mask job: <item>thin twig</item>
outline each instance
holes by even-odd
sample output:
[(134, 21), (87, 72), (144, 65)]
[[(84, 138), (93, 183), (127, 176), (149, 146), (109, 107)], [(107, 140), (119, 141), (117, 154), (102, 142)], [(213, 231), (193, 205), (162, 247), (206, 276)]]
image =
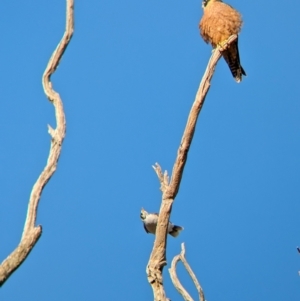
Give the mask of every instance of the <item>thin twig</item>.
[(50, 80), (51, 76), (55, 71), (71, 39), (74, 29), (74, 14), (73, 10), (74, 6), (74, 0), (66, 0), (66, 28), (62, 39), (53, 53), (45, 70), (42, 81), (45, 93), (48, 99), (54, 104), (56, 120), (57, 125), (55, 130), (48, 125), (48, 131), (52, 139), (47, 164), (34, 185), (30, 196), (25, 224), (21, 240), (17, 248), (0, 264), (0, 285), (1, 287), (10, 276), (25, 260), (39, 239), (42, 233), (42, 226), (35, 226), (38, 205), (41, 197), (42, 192), (45, 186), (55, 172), (61, 151), (62, 144), (65, 136), (66, 126), (65, 116), (61, 99), (58, 93), (53, 90)]
[[(166, 261), (167, 230), (173, 202), (179, 190), (181, 180), (188, 153), (194, 134), (198, 117), (201, 110), (210, 87), (210, 82), (215, 70), (216, 65), (222, 54), (221, 49), (216, 48), (211, 56), (197, 92), (195, 100), (192, 106), (177, 154), (177, 157), (174, 164), (170, 182), (167, 186), (164, 181), (161, 180), (161, 167), (156, 163), (155, 171), (158, 175), (159, 180), (161, 184), (161, 189), (163, 193), (155, 239), (153, 249), (146, 270), (148, 278), (148, 281), (152, 287), (155, 301), (165, 301), (166, 299), (163, 284), (162, 271)], [(227, 41), (227, 43), (222, 47), (225, 48), (237, 38), (237, 36), (233, 35)], [(157, 173), (157, 168), (160, 168), (160, 174)]]
[(158, 163), (154, 163), (156, 164), (152, 166), (156, 173), (161, 185), (160, 190), (164, 193), (169, 184), (169, 179), (167, 171), (166, 170), (163, 174), (162, 171), (162, 170), (159, 164)]
[(184, 288), (180, 282), (177, 276), (176, 270), (176, 266), (179, 260), (181, 260), (194, 283), (198, 292), (200, 301), (205, 301), (205, 298), (203, 290), (194, 273), (188, 263), (185, 257), (185, 247), (183, 242), (181, 245), (182, 250), (180, 254), (174, 257), (172, 261), (171, 267), (169, 270), (170, 276), (174, 286), (183, 297), (186, 301), (193, 301), (193, 299), (192, 298)]
[(181, 294), (185, 301), (194, 301), (193, 299), (181, 284), (179, 280), (178, 279), (176, 271), (176, 266), (178, 262), (179, 260), (180, 262), (180, 254), (174, 257), (171, 264), (171, 268), (169, 270), (170, 276), (173, 284), (179, 293), (180, 294)]

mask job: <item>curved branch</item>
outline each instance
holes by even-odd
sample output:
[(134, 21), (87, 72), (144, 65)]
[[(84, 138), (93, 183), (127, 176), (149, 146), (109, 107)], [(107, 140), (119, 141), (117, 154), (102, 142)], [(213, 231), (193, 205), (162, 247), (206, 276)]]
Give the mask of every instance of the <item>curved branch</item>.
[(177, 290), (183, 297), (186, 301), (193, 301), (192, 297), (189, 294), (184, 288), (180, 282), (177, 276), (176, 270), (176, 266), (179, 260), (181, 260), (193, 281), (195, 285), (199, 295), (199, 300), (201, 301), (205, 301), (204, 293), (201, 286), (198, 281), (190, 266), (185, 258), (185, 247), (183, 242), (181, 245), (182, 250), (180, 254), (174, 257), (171, 264), (171, 268), (169, 270), (170, 276), (173, 284)]
[(41, 226), (35, 226), (38, 205), (40, 200), (43, 189), (56, 170), (61, 151), (62, 144), (65, 136), (66, 126), (65, 116), (61, 99), (58, 93), (53, 90), (50, 80), (51, 75), (54, 73), (71, 39), (74, 29), (74, 15), (73, 10), (74, 4), (74, 0), (67, 0), (66, 17), (66, 28), (62, 39), (53, 53), (45, 70), (42, 81), (44, 90), (47, 97), (54, 106), (57, 125), (55, 130), (48, 125), (48, 131), (51, 137), (51, 143), (50, 150), (46, 166), (33, 186), (29, 201), (27, 215), (21, 240), (17, 248), (0, 264), (0, 286), (2, 286), (9, 277), (25, 260), (35, 245), (42, 234), (42, 230)]
[(222, 55), (222, 50), (226, 48), (232, 42), (237, 39), (237, 35), (233, 35), (226, 42), (222, 49), (218, 47), (214, 50), (209, 61), (206, 69), (201, 81), (193, 104), (189, 114), (187, 122), (177, 154), (177, 157), (174, 164), (170, 182), (169, 184), (167, 173), (162, 176), (161, 168), (157, 162), (154, 167), (161, 185), (161, 189), (163, 193), (162, 198), (155, 238), (153, 249), (150, 257), (146, 271), (148, 277), (148, 281), (152, 287), (155, 301), (165, 301), (166, 299), (163, 284), (162, 271), (166, 261), (167, 228), (174, 200), (178, 192), (185, 164), (186, 164), (187, 156), (194, 134), (198, 117), (201, 110), (210, 87), (210, 82), (214, 73), (215, 68)]

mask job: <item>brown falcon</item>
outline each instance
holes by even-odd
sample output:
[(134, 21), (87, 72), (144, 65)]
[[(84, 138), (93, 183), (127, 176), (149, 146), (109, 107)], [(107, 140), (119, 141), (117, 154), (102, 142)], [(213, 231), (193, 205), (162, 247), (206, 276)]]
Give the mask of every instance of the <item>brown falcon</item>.
[[(206, 43), (210, 43), (215, 48), (218, 46), (222, 46), (231, 35), (238, 35), (241, 29), (242, 23), (241, 14), (229, 5), (224, 3), (220, 0), (203, 0), (202, 5), (204, 13), (199, 25), (201, 35)], [(222, 54), (230, 69), (233, 76), (238, 84), (242, 79), (242, 75), (246, 75), (246, 74), (240, 63), (238, 44), (238, 39), (234, 40), (227, 48), (223, 50)]]

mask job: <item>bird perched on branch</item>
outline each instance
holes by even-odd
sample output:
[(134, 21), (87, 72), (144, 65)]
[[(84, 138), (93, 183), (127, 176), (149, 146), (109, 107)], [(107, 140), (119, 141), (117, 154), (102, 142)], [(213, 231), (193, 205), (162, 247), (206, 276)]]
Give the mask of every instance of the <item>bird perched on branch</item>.
[[(241, 29), (242, 23), (241, 14), (229, 5), (224, 3), (220, 0), (205, 0), (202, 2), (203, 16), (199, 24), (200, 33), (206, 43), (210, 43), (215, 48), (220, 45), (221, 49), (225, 45), (228, 38), (232, 35), (238, 35)], [(230, 69), (233, 76), (238, 84), (242, 79), (242, 75), (246, 75), (246, 74), (240, 63), (240, 60), (238, 46), (238, 38), (234, 41), (224, 49), (223, 48), (222, 54)]]
[[(142, 207), (140, 215), (141, 219), (143, 222), (145, 231), (148, 233), (150, 233), (155, 234), (156, 230), (157, 223), (158, 219), (158, 214), (156, 213), (149, 213), (145, 210)], [(179, 235), (180, 231), (184, 230), (183, 229), (183, 227), (175, 225), (170, 222), (169, 223), (168, 228), (168, 232), (171, 236), (176, 237)]]

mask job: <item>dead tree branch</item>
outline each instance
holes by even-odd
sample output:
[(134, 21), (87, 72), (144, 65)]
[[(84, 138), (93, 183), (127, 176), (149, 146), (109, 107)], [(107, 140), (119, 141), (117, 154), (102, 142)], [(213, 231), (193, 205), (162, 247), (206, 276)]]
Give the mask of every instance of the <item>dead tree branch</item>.
[[(157, 174), (161, 184), (162, 196), (162, 201), (160, 209), (154, 244), (152, 252), (146, 269), (148, 281), (152, 287), (155, 301), (165, 301), (166, 297), (164, 291), (162, 274), (163, 268), (166, 264), (166, 246), (167, 230), (173, 202), (178, 192), (189, 149), (194, 135), (197, 120), (204, 103), (205, 99), (210, 87), (210, 82), (215, 70), (216, 65), (222, 54), (222, 50), (218, 47), (213, 52), (206, 69), (197, 92), (196, 97), (191, 109), (177, 154), (177, 157), (174, 164), (170, 182), (166, 171), (163, 176), (161, 168), (157, 162), (153, 167)], [(223, 47), (224, 49), (238, 37), (234, 35), (229, 38), (227, 42)]]
[(71, 39), (74, 29), (74, 15), (73, 11), (74, 5), (74, 0), (66, 0), (66, 28), (62, 39), (53, 53), (43, 75), (42, 82), (45, 93), (50, 102), (52, 102), (54, 106), (57, 126), (55, 130), (48, 125), (48, 131), (51, 137), (51, 143), (50, 150), (46, 166), (38, 178), (32, 189), (29, 201), (27, 215), (21, 240), (17, 248), (0, 264), (0, 285), (1, 287), (10, 276), (25, 260), (39, 239), (42, 233), (42, 226), (35, 226), (38, 205), (41, 197), (42, 192), (45, 186), (55, 172), (61, 151), (62, 144), (65, 136), (66, 128), (66, 121), (62, 101), (58, 93), (54, 91), (50, 80), (51, 76), (55, 71)]
[(185, 257), (185, 247), (183, 242), (181, 245), (182, 250), (180, 254), (174, 257), (171, 264), (171, 268), (169, 270), (170, 276), (173, 284), (179, 293), (183, 296), (184, 300), (189, 301), (193, 301), (192, 297), (189, 294), (184, 288), (180, 282), (177, 276), (176, 270), (176, 266), (179, 260), (181, 260), (193, 281), (195, 285), (199, 295), (199, 300), (201, 301), (205, 301), (204, 293), (201, 286), (198, 281), (196, 277), (188, 263)]

